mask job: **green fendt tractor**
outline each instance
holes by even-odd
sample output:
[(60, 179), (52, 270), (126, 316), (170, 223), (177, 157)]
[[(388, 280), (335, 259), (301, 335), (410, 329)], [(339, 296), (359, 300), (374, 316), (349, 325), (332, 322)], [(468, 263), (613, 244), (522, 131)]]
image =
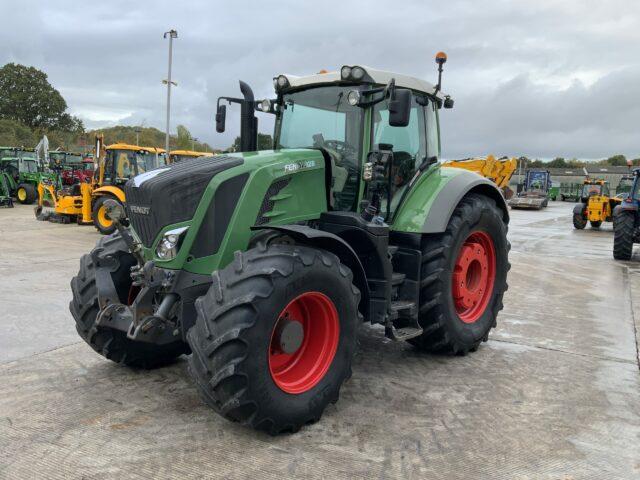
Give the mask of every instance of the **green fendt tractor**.
[(8, 188), (9, 196), (15, 196), (20, 204), (33, 204), (38, 198), (37, 186), (41, 180), (46, 179), (53, 182), (58, 183), (58, 176), (54, 173), (46, 172), (44, 167), (38, 159), (35, 151), (21, 148), (0, 147), (0, 172), (3, 172), (4, 183)]
[[(243, 98), (219, 98), (216, 119), (218, 132), (225, 129), (226, 102), (241, 104), (241, 152), (181, 162), (136, 176), (125, 185), (129, 228), (123, 224), (124, 208), (111, 201), (107, 208), (119, 231), (101, 239), (91, 253), (82, 257), (78, 274), (72, 281), (73, 298), (70, 306), (80, 336), (97, 352), (114, 361), (137, 367), (153, 368), (189, 352), (189, 370), (205, 402), (224, 417), (274, 434), (294, 430), (318, 420), (328, 404), (337, 402), (341, 385), (350, 376), (358, 328), (363, 321), (384, 326), (385, 336), (431, 352), (463, 355), (485, 342), (501, 308), (509, 268), (507, 232), (508, 211), (500, 191), (489, 180), (465, 169), (440, 167), (438, 109), (453, 107), (453, 100), (437, 87), (420, 79), (359, 66), (345, 66), (339, 71), (301, 77), (281, 75), (274, 79), (276, 98), (256, 102), (249, 86), (240, 81)], [(275, 114), (274, 150), (256, 152), (257, 125), (256, 110)], [(436, 56), (441, 76), (444, 53)]]

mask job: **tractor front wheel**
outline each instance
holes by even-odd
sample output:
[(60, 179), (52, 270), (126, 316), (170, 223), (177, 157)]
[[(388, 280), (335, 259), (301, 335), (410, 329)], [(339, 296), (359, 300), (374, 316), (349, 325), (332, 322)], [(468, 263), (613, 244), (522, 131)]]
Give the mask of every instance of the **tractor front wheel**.
[(24, 183), (19, 185), (17, 189), (16, 194), (18, 201), (22, 204), (33, 204), (37, 200), (38, 196), (37, 190), (34, 185), (28, 183)]
[(507, 287), (506, 279), (509, 268), (508, 255), (510, 245), (507, 239), (507, 226), (503, 219), (502, 211), (496, 206), (494, 200), (482, 195), (470, 194), (464, 198), (456, 208), (444, 233), (424, 235), (422, 239), (422, 272), (419, 321), (425, 333), (409, 341), (417, 347), (431, 352), (463, 355), (470, 351), (475, 351), (481, 342), (488, 340), (489, 331), (495, 326), (498, 313), (503, 308), (502, 299)]
[[(99, 310), (96, 283), (96, 267), (90, 254), (81, 257), (79, 273), (71, 280), (72, 299), (69, 305), (70, 311), (76, 322), (76, 329), (82, 339), (95, 351), (106, 358), (115, 362), (138, 368), (150, 369), (166, 365), (182, 354), (188, 353), (188, 346), (181, 341), (163, 345), (157, 345), (150, 343), (130, 340), (125, 332), (111, 328), (95, 325)], [(118, 266), (111, 274), (118, 295), (122, 304), (129, 304), (134, 299), (130, 296), (132, 284), (130, 269), (135, 263), (134, 257), (128, 252), (124, 240), (118, 235), (101, 238), (96, 247), (100, 248), (114, 242), (119, 242), (123, 245), (118, 257)]]
[(590, 221), (590, 224), (592, 228), (597, 229), (601, 227), (602, 221)]
[(212, 285), (207, 293), (196, 301), (197, 320), (186, 336), (192, 351), (189, 361), (189, 370), (205, 403), (226, 418), (272, 434), (297, 431), (300, 427), (318, 420), (329, 403), (337, 402), (341, 385), (351, 374), (351, 365), (356, 345), (356, 331), (361, 318), (357, 310), (361, 292), (353, 285), (352, 272), (334, 255), (326, 251), (298, 245), (268, 245), (262, 243), (247, 252), (237, 252), (235, 261), (222, 270), (214, 272)]
[(116, 225), (107, 215), (107, 210), (104, 204), (108, 199), (118, 200), (111, 196), (101, 196), (94, 203), (92, 211), (92, 217), (94, 225), (102, 234), (107, 235), (114, 233), (116, 229)]
[(632, 211), (621, 211), (614, 214), (613, 222), (614, 236), (613, 257), (618, 260), (630, 260), (632, 256), (635, 232), (635, 222), (636, 212)]

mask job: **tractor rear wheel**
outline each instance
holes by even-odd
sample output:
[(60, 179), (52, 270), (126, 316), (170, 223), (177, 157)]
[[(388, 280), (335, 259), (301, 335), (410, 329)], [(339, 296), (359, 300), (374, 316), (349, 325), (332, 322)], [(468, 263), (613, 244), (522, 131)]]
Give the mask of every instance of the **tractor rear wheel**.
[(601, 227), (602, 221), (590, 221), (590, 224), (592, 228), (597, 229)]
[(357, 310), (361, 292), (353, 285), (353, 273), (334, 255), (326, 251), (303, 246), (260, 243), (257, 247), (245, 252), (236, 252), (236, 259), (224, 269), (213, 273), (213, 282), (208, 293), (196, 300), (197, 320), (186, 336), (193, 353), (189, 359), (189, 368), (204, 402), (225, 418), (274, 434), (297, 431), (300, 427), (318, 420), (329, 403), (337, 402), (341, 385), (351, 374), (351, 365), (356, 345), (356, 334), (361, 318)]
[[(149, 369), (163, 366), (170, 363), (179, 356), (189, 351), (187, 345), (181, 341), (165, 345), (156, 345), (149, 343), (130, 340), (123, 331), (101, 326), (95, 328), (95, 323), (99, 310), (95, 274), (95, 267), (91, 255), (86, 254), (81, 257), (79, 273), (71, 280), (72, 299), (69, 305), (70, 311), (76, 322), (76, 329), (83, 340), (95, 351), (109, 360), (137, 368)], [(131, 288), (130, 267), (136, 264), (133, 256), (126, 251), (126, 245), (118, 234), (101, 238), (96, 247), (99, 248), (107, 243), (122, 242), (123, 249), (119, 258), (119, 266), (117, 270), (111, 273), (118, 295), (122, 303), (127, 305)]]
[(19, 185), (17, 189), (16, 194), (18, 201), (22, 204), (33, 204), (37, 200), (38, 194), (36, 189), (34, 185), (28, 183), (24, 183)]
[(488, 340), (489, 331), (496, 326), (497, 315), (503, 307), (502, 298), (507, 288), (506, 277), (509, 269), (508, 254), (510, 247), (507, 237), (507, 227), (501, 211), (492, 199), (482, 195), (470, 194), (464, 198), (456, 208), (444, 233), (424, 235), (422, 241), (422, 272), (419, 319), (424, 332), (420, 337), (410, 340), (417, 347), (431, 352), (463, 355), (470, 351), (475, 351), (481, 342)]
[(616, 260), (629, 260), (632, 258), (635, 230), (635, 222), (636, 212), (632, 211), (621, 211), (614, 214), (613, 224), (614, 234), (614, 238), (613, 255)]
[(573, 222), (574, 228), (579, 229), (583, 229), (586, 227), (587, 223), (586, 213), (586, 209), (585, 209), (580, 213), (575, 213), (574, 211), (573, 218)]
[(114, 233), (116, 229), (116, 225), (106, 214), (107, 210), (104, 204), (108, 199), (112, 199), (122, 203), (114, 197), (110, 196), (100, 196), (94, 203), (92, 211), (92, 217), (94, 225), (102, 234), (107, 235)]

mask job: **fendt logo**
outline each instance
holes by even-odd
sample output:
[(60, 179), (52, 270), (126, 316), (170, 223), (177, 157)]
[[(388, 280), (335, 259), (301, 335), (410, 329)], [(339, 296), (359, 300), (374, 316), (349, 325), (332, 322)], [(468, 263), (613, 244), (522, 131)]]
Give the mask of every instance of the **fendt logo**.
[(286, 164), (284, 167), (284, 171), (287, 172), (292, 172), (305, 168), (311, 168), (316, 166), (316, 164), (315, 160), (308, 160), (310, 161), (296, 162), (297, 163)]
[(137, 214), (148, 215), (150, 212), (150, 207), (144, 207), (130, 204), (129, 207), (132, 212)]

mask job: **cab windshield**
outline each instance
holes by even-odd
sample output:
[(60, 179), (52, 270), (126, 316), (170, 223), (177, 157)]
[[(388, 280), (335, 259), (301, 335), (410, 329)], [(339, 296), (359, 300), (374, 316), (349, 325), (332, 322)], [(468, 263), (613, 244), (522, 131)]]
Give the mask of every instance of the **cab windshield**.
[(38, 170), (37, 166), (37, 162), (33, 159), (26, 159), (28, 160), (23, 160), (23, 171), (25, 172), (32, 173), (36, 173)]
[(359, 180), (359, 162), (362, 151), (361, 143), (364, 113), (364, 109), (348, 104), (347, 95), (352, 88), (339, 86), (324, 86), (295, 92), (283, 95), (282, 102), (282, 111), (278, 118), (276, 148), (320, 148), (327, 152), (331, 158), (333, 175), (331, 200), (333, 208), (339, 210), (351, 210), (357, 200), (357, 188)]
[(585, 184), (583, 187), (582, 197), (587, 197), (595, 195), (602, 195), (603, 185), (599, 184)]
[(127, 179), (139, 174), (144, 173), (159, 166), (156, 153), (145, 151), (147, 150), (126, 150), (111, 150), (110, 155), (115, 159), (116, 169), (116, 177), (122, 179)]

